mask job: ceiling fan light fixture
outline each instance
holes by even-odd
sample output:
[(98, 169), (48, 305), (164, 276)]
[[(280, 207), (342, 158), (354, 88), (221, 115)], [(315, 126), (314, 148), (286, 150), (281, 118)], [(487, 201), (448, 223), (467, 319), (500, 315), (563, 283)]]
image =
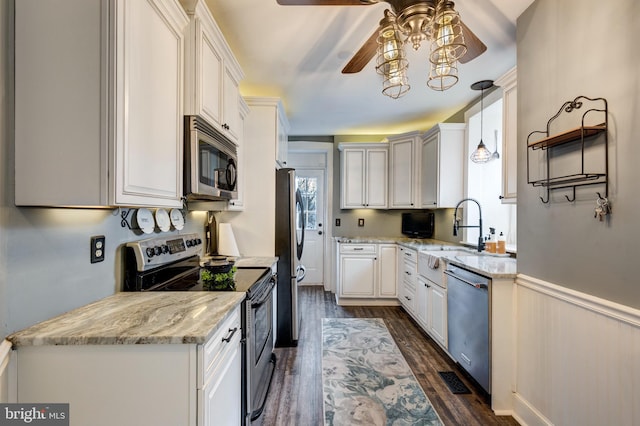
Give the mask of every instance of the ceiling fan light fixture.
[(395, 17), (389, 10), (385, 10), (385, 16), (380, 23), (380, 29), (378, 39), (377, 60), (376, 71), (383, 76), (383, 88), (382, 93), (392, 98), (396, 99), (404, 95), (410, 88), (406, 74), (406, 70), (408, 65), (403, 46), (402, 36), (396, 24)]

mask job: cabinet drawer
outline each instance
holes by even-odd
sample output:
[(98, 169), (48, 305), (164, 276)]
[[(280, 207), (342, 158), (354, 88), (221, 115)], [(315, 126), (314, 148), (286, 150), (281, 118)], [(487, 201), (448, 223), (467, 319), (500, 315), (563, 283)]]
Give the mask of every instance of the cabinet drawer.
[(412, 249), (402, 248), (401, 250), (402, 254), (402, 258), (408, 261), (416, 263), (417, 261), (417, 251)]
[(376, 244), (340, 244), (340, 253), (351, 253), (356, 254), (360, 253), (365, 254), (376, 254)]
[(405, 259), (403, 261), (402, 277), (405, 281), (409, 281), (413, 285), (415, 285), (417, 278), (417, 267), (415, 262)]
[(403, 283), (403, 289), (401, 297), (401, 303), (412, 315), (415, 311), (416, 303), (416, 293), (415, 286), (409, 283), (405, 280)]
[(210, 339), (202, 346), (198, 346), (198, 355), (201, 361), (202, 370), (202, 374), (198, 374), (198, 388), (202, 388), (203, 385), (210, 373), (215, 370), (215, 366), (223, 359), (226, 352), (239, 342), (242, 332), (241, 328), (240, 309), (239, 305), (224, 322)]

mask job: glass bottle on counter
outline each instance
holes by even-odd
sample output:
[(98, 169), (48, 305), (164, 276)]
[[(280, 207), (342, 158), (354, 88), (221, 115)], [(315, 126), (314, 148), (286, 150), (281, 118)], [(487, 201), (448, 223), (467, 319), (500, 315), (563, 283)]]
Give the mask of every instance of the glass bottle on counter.
[(497, 245), (496, 239), (495, 230), (494, 228), (490, 228), (490, 232), (489, 237), (485, 244), (486, 251), (490, 253), (496, 253), (496, 243)]
[(504, 232), (500, 232), (500, 233), (497, 240), (497, 253), (501, 254), (505, 254), (506, 252), (506, 238), (503, 233)]

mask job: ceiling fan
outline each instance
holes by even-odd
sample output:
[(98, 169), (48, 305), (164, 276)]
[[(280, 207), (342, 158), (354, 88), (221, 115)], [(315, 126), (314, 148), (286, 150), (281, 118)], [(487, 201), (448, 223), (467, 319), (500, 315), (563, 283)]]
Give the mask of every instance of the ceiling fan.
[[(399, 30), (413, 46), (417, 50), (420, 46), (421, 41), (426, 40), (430, 36), (427, 28), (435, 15), (436, 7), (441, 4), (453, 9), (453, 2), (446, 0), (318, 0), (277, 0), (278, 4), (286, 6), (292, 5), (307, 6), (364, 6), (378, 3), (384, 1), (391, 6), (391, 11), (385, 11), (385, 16), (378, 27), (342, 70), (346, 74), (360, 72), (378, 52), (380, 32), (388, 22), (390, 16), (392, 16)], [(487, 47), (460, 19), (458, 22), (463, 36), (465, 51), (456, 60), (463, 64), (472, 60), (486, 51)]]

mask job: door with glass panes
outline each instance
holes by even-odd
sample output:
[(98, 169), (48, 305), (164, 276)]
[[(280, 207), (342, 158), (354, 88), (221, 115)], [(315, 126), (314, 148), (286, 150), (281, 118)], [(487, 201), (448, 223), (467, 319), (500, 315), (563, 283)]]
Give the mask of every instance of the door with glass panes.
[(305, 278), (302, 284), (324, 284), (323, 272), (324, 266), (325, 237), (324, 220), (325, 216), (324, 203), (324, 185), (325, 171), (322, 169), (296, 169), (296, 186), (300, 190), (303, 201), (303, 208), (306, 219), (306, 226), (304, 238), (304, 248), (301, 263), (305, 266), (306, 270)]

